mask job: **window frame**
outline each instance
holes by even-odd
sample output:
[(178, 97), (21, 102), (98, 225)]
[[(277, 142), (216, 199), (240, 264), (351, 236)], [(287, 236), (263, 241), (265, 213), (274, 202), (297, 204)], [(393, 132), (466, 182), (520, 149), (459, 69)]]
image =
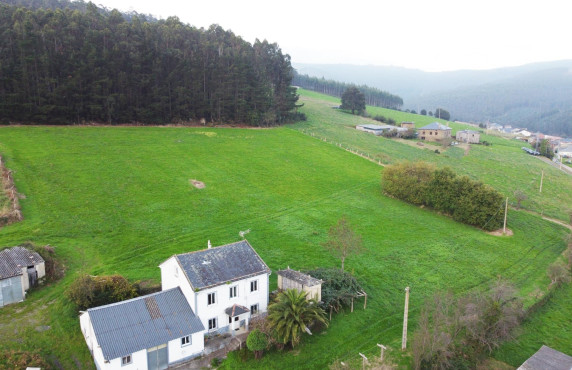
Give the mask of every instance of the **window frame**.
[(250, 307), (251, 315), (257, 315), (260, 311), (259, 305), (257, 302), (256, 304), (252, 304)]
[[(211, 306), (216, 304), (216, 292), (212, 292), (207, 294), (207, 306)], [(212, 300), (211, 298), (212, 296)]]
[(128, 354), (128, 355), (122, 357), (121, 360), (121, 366), (125, 366), (129, 365), (133, 363), (133, 359), (132, 354)]
[[(229, 288), (229, 299), (233, 299), (238, 297), (238, 291), (239, 293), (238, 286), (239, 285), (234, 285)], [(234, 296), (233, 294), (234, 292)]]
[(192, 345), (192, 335), (186, 335), (188, 336), (181, 337), (181, 347), (183, 347)]
[[(208, 320), (208, 330), (210, 331), (218, 329), (218, 321), (216, 317)], [(211, 326), (211, 322), (213, 323), (212, 328)]]
[[(250, 281), (250, 291), (251, 293), (260, 291), (259, 290), (258, 287), (258, 280), (254, 280)], [(254, 285), (254, 290), (253, 288)]]

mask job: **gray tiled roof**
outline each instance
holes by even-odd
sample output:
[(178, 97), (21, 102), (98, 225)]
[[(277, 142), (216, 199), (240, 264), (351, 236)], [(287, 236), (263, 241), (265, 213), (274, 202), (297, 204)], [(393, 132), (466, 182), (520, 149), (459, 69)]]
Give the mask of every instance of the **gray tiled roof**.
[(451, 130), (451, 128), (437, 122), (434, 122), (430, 124), (420, 128), (417, 130)]
[(37, 252), (34, 252), (22, 247), (14, 247), (0, 251), (0, 279), (4, 279), (22, 274), (22, 268), (31, 265), (36, 265), (45, 262)]
[(248, 277), (270, 272), (269, 268), (246, 240), (242, 240), (231, 244), (179, 255), (175, 256), (190, 282), (193, 288), (199, 290)]
[(250, 310), (243, 306), (236, 304), (233, 305), (233, 306), (226, 309), (225, 308), (225, 313), (231, 317), (233, 317), (246, 313), (250, 312)]
[(538, 351), (521, 365), (518, 369), (527, 370), (572, 370), (572, 357), (551, 348), (543, 345)]
[(288, 269), (276, 271), (277, 275), (279, 275), (309, 287), (321, 284), (322, 282), (321, 280), (314, 278), (307, 274), (287, 268)]
[(128, 355), (143, 349), (154, 347), (185, 336), (205, 330), (200, 320), (193, 312), (180, 288), (176, 287), (172, 289), (112, 304), (89, 309), (88, 313), (98, 342), (101, 347), (105, 359), (110, 360)]

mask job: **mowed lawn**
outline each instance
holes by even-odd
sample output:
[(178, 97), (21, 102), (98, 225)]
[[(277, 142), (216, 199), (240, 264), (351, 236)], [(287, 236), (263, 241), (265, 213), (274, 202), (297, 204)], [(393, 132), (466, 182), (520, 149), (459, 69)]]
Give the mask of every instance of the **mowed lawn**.
[[(11, 246), (27, 241), (54, 246), (68, 268), (63, 281), (30, 293), (25, 302), (0, 309), (0, 349), (40, 350), (49, 360), (66, 368), (93, 365), (79, 329), (76, 310), (62, 294), (80, 271), (92, 274), (120, 273), (132, 280), (160, 280), (158, 264), (173, 254), (206, 248), (208, 239), (217, 246), (238, 240), (240, 230), (252, 229), (247, 238), (273, 271), (287, 266), (298, 269), (340, 265), (321, 245), (327, 239), (327, 230), (344, 214), (364, 239), (365, 253), (348, 259), (345, 268), (356, 275), (369, 295), (366, 311), (358, 301), (355, 312), (336, 315), (326, 331), (305, 339), (296, 351), (268, 353), (261, 362), (249, 362), (248, 367), (299, 368), (323, 368), (337, 360), (356, 360), (359, 351), (368, 355), (378, 354), (377, 342), (397, 348), (400, 344), (404, 287), (411, 286), (411, 329), (424, 299), (437, 290), (451, 290), (456, 293), (483, 288), (501, 276), (515, 282), (529, 305), (548, 282), (545, 269), (564, 250), (566, 229), (524, 212), (509, 212), (508, 225), (515, 232), (513, 237), (495, 237), (431, 212), (383, 196), (380, 189), (381, 166), (288, 127), (273, 129), (230, 129), (150, 127), (6, 127), (0, 129), (0, 150), (15, 175), (25, 221), (0, 229), (0, 246)], [(205, 189), (197, 189), (189, 183), (192, 178), (206, 183)], [(271, 286), (275, 289), (276, 275), (271, 275)], [(239, 365), (229, 360), (227, 367)]]

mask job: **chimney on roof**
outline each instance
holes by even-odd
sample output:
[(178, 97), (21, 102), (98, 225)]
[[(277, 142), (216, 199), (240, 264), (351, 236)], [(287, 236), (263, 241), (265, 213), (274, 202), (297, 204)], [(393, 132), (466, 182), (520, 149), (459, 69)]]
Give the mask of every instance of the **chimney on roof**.
[(210, 240), (208, 240), (208, 249), (211, 249), (212, 246)]

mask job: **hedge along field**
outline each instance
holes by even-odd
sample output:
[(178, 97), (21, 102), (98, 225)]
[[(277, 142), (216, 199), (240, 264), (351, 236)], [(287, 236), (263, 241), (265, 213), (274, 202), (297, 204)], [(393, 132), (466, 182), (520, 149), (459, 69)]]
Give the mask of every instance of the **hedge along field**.
[[(518, 189), (524, 192), (528, 199), (521, 203), (523, 208), (568, 222), (572, 211), (572, 177), (521, 150), (522, 146), (529, 144), (492, 135), (481, 135), (481, 141), (485, 140), (493, 144), (492, 146), (472, 145), (467, 156), (461, 147), (452, 147), (443, 152), (443, 148), (438, 149), (444, 153), (438, 154), (431, 150), (414, 145), (407, 145), (395, 140), (379, 137), (355, 130), (355, 126), (361, 124), (381, 124), (371, 119), (356, 116), (331, 108), (340, 104), (339, 99), (301, 89), (299, 91), (304, 107), (300, 110), (308, 116), (308, 121), (299, 123), (292, 127), (307, 134), (326, 139), (330, 142), (338, 143), (369, 155), (377, 161), (388, 164), (403, 160), (432, 162), (439, 166), (450, 166), (459, 174), (464, 174), (490, 185), (508, 197), (511, 204), (516, 205), (514, 191)], [(413, 121), (418, 128), (435, 121), (448, 123), (429, 116), (425, 116), (368, 106), (366, 111), (372, 116), (381, 115), (395, 119), (398, 125), (401, 121)], [(477, 129), (471, 126), (450, 122), (454, 136), (458, 129)], [(542, 193), (538, 192), (543, 170), (544, 174)]]
[[(27, 197), (21, 200), (25, 221), (0, 229), (0, 246), (11, 246), (27, 241), (54, 246), (67, 265), (66, 277), (56, 284), (30, 293), (26, 301), (0, 310), (0, 350), (38, 350), (53, 362), (66, 368), (93, 365), (78, 326), (77, 312), (63, 295), (66, 288), (81, 271), (91, 274), (121, 273), (132, 280), (160, 280), (159, 264), (173, 254), (206, 248), (207, 239), (217, 246), (238, 240), (238, 231), (252, 229), (247, 237), (271, 269), (339, 266), (339, 262), (320, 245), (327, 239), (327, 230), (344, 214), (363, 238), (366, 253), (346, 259), (346, 270), (354, 272), (369, 295), (366, 311), (356, 301), (356, 312), (336, 315), (325, 333), (304, 338), (297, 351), (269, 353), (261, 362), (249, 362), (248, 367), (324, 368), (338, 359), (353, 359), (361, 352), (371, 356), (378, 353), (377, 342), (398, 348), (400, 342), (404, 286), (411, 286), (410, 325), (413, 329), (423, 298), (442, 288), (458, 293), (487, 286), (500, 275), (516, 283), (528, 304), (532, 304), (538, 291), (548, 285), (545, 269), (564, 250), (565, 229), (524, 212), (509, 212), (509, 227), (515, 232), (513, 237), (495, 237), (437, 214), (383, 196), (380, 191), (381, 166), (286, 127), (268, 130), (150, 127), (5, 127), (0, 129), (0, 150), (14, 171), (17, 190)], [(204, 181), (205, 189), (194, 188), (188, 180)], [(276, 287), (276, 274), (271, 275), (271, 286)], [(226, 366), (236, 365), (231, 357)]]

